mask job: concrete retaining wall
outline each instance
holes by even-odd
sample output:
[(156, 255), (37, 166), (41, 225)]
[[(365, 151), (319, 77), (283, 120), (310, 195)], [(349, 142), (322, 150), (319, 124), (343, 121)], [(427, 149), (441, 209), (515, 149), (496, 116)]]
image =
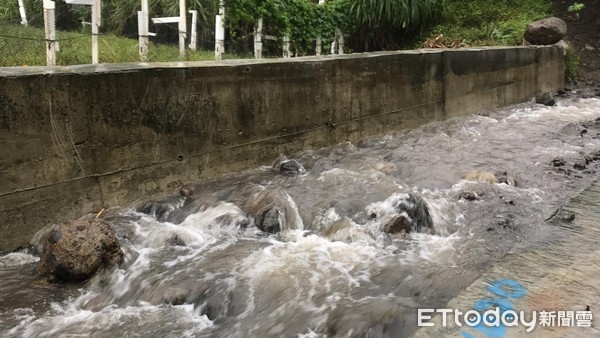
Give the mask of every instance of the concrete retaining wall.
[(25, 244), (33, 233), (48, 223), (70, 220), (108, 205), (127, 205), (141, 197), (172, 191), (186, 182), (269, 164), (281, 153), (291, 153), (307, 147), (321, 147), (395, 129), (412, 128), (430, 122), (524, 101), (541, 92), (562, 88), (564, 84), (563, 51), (556, 47), (519, 47), (457, 50), (428, 50), (359, 54), (339, 57), (312, 57), (277, 60), (52, 67), (0, 68), (0, 251), (10, 250)]

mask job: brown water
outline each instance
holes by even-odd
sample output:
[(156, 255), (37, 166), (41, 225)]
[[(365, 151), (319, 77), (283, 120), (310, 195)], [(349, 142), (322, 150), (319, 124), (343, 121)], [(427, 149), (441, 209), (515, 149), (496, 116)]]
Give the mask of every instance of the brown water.
[[(9, 337), (32, 336), (305, 336), (407, 336), (416, 330), (416, 308), (441, 308), (517, 244), (524, 249), (540, 234), (540, 224), (561, 204), (577, 194), (597, 176), (590, 168), (588, 173), (572, 169), (572, 159), (600, 149), (595, 128), (582, 135), (576, 123), (600, 118), (600, 99), (561, 100), (556, 108), (529, 104), (470, 117), (429, 124), (415, 130), (398, 132), (323, 149), (288, 155), (302, 163), (307, 171), (299, 176), (283, 176), (268, 166), (220, 180), (202, 183), (199, 187), (202, 202), (182, 209), (183, 200), (177, 196), (154, 199), (167, 211), (161, 219), (137, 212), (133, 206), (110, 210), (106, 217), (118, 226), (127, 260), (120, 268), (102, 273), (82, 285), (50, 285), (35, 275), (36, 257), (22, 251), (0, 257), (0, 335)], [(266, 235), (253, 226), (243, 227), (249, 221), (239, 204), (251, 191), (275, 187), (285, 190), (297, 217), (292, 229), (276, 235)], [(382, 224), (393, 215), (392, 204), (409, 192), (422, 196), (429, 206), (435, 226), (432, 234), (388, 235), (381, 231)], [(467, 181), (461, 177), (474, 170), (506, 171), (520, 186)], [(552, 158), (564, 156), (573, 172), (568, 176), (552, 167)], [(475, 202), (459, 199), (461, 191), (474, 191), (481, 198)], [(185, 245), (172, 245), (175, 234)]]

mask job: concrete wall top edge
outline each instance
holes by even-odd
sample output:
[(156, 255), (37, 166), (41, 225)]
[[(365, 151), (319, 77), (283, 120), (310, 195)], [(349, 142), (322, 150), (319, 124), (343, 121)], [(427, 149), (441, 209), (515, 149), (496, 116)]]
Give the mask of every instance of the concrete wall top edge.
[(431, 54), (449, 52), (465, 52), (506, 49), (527, 49), (550, 48), (560, 48), (556, 46), (486, 46), (486, 47), (451, 49), (424, 49), (359, 53), (331, 56), (309, 56), (292, 58), (262, 59), (236, 59), (217, 61), (154, 62), (150, 63), (145, 62), (133, 63), (109, 64), (102, 64), (94, 65), (90, 64), (67, 66), (42, 66), (20, 67), (0, 67), (0, 78), (22, 77), (44, 75), (79, 74), (119, 73), (124, 72), (151, 69), (169, 69), (192, 68), (215, 67), (232, 67), (248, 65), (269, 64), (319, 62), (332, 62), (338, 60), (344, 60), (362, 58), (379, 57), (397, 55)]

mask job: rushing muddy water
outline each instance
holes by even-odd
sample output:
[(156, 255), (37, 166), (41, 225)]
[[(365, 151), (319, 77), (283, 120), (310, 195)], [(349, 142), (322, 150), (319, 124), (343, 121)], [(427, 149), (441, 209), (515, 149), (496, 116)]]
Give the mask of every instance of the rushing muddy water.
[[(283, 175), (269, 166), (235, 176), (196, 185), (198, 200), (188, 205), (178, 193), (170, 197), (153, 197), (156, 207), (151, 215), (136, 211), (146, 200), (129, 208), (111, 209), (104, 215), (117, 229), (126, 258), (120, 268), (100, 273), (83, 285), (49, 284), (35, 274), (36, 257), (24, 251), (0, 256), (0, 335), (5, 336), (267, 336), (407, 336), (416, 330), (416, 308), (441, 308), (517, 244), (526, 248), (529, 236), (539, 233), (539, 224), (594, 179), (598, 161), (589, 163), (586, 169), (573, 169), (573, 163), (599, 149), (600, 99), (559, 100), (557, 108), (529, 104), (470, 117), (429, 124), (415, 130), (368, 138), (354, 144), (344, 143), (334, 147), (286, 155), (301, 162), (307, 170), (299, 175)], [(266, 234), (257, 229), (242, 208), (244, 198), (261, 189), (276, 187), (290, 201), (288, 229), (278, 234)], [(392, 206), (409, 192), (426, 200), (433, 222), (432, 232), (388, 235), (381, 228), (394, 214)], [(514, 185), (462, 179), (473, 171), (504, 172)], [(553, 158), (563, 157), (566, 165), (554, 168)], [(478, 199), (473, 201), (464, 199), (465, 193)], [(580, 122), (593, 121), (582, 127)]]

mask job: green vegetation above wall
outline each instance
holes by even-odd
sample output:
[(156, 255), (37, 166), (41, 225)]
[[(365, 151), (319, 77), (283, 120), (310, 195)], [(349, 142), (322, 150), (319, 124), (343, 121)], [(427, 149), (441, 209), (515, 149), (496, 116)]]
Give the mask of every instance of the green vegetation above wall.
[[(318, 0), (226, 0), (226, 53), (252, 54), (254, 26), (260, 17), (264, 19), (263, 34), (274, 36), (279, 40), (263, 40), (266, 56), (281, 56), (281, 41), (284, 35), (290, 36), (292, 52), (298, 55), (312, 55), (315, 51), (315, 41), (318, 36), (322, 37), (324, 54), (328, 52), (327, 44), (332, 41), (336, 26), (344, 33), (347, 51), (353, 52), (410, 48), (423, 46), (423, 42), (429, 40), (427, 46), (450, 46), (485, 45), (521, 45), (525, 26), (532, 21), (551, 15), (551, 1), (544, 0), (330, 0), (318, 5)], [(103, 0), (103, 19), (101, 33), (137, 38), (137, 12), (140, 8), (140, 0)], [(214, 45), (214, 17), (218, 12), (219, 0), (188, 0), (188, 8), (198, 10), (198, 38), (202, 49), (211, 50)], [(90, 27), (81, 27), (81, 21), (89, 21), (90, 9), (86, 6), (67, 5), (63, 0), (56, 0), (57, 29), (61, 30), (84, 31)], [(178, 2), (173, 0), (150, 0), (150, 17), (178, 15)], [(18, 24), (20, 20), (17, 0), (0, 0), (0, 22)], [(36, 27), (43, 27), (42, 0), (24, 0), (30, 24)], [(153, 42), (177, 42), (177, 30), (176, 26), (150, 27), (159, 34)]]
[(523, 35), (527, 24), (551, 15), (551, 2), (547, 0), (478, 0), (474, 1), (454, 0), (446, 0), (444, 18), (442, 22), (431, 30), (427, 36), (422, 36), (423, 40), (442, 33), (448, 41), (459, 41), (469, 45), (520, 45), (523, 41)]

